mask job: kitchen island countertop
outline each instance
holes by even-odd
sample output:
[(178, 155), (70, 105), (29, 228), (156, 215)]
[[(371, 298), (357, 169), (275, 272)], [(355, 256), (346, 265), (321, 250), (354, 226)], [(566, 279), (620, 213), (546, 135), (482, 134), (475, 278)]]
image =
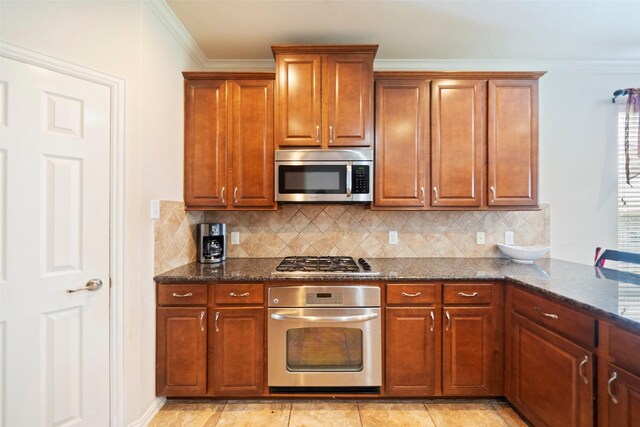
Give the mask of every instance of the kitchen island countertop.
[(372, 281), (389, 283), (407, 281), (445, 281), (504, 280), (522, 288), (568, 303), (617, 322), (640, 332), (640, 275), (553, 259), (541, 259), (532, 264), (519, 264), (503, 258), (367, 258), (373, 269), (380, 272), (379, 276), (356, 277), (337, 274), (325, 277), (276, 277), (271, 275), (282, 258), (232, 258), (217, 266), (194, 262), (157, 275), (153, 280), (164, 283), (281, 282), (312, 282), (349, 281), (360, 283)]

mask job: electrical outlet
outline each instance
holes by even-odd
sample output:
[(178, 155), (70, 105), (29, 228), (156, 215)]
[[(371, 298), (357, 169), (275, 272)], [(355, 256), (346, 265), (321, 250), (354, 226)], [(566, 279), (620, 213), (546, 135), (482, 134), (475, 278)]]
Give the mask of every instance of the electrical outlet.
[(505, 231), (504, 240), (505, 240), (505, 244), (509, 245), (514, 244), (514, 232), (512, 231)]
[(485, 232), (479, 232), (481, 231), (477, 232), (476, 233), (476, 241), (477, 245), (485, 245)]
[(151, 200), (150, 205), (150, 219), (159, 219), (160, 217), (160, 205), (159, 200)]
[(388, 240), (389, 244), (395, 245), (398, 244), (398, 232), (396, 231), (389, 231), (389, 235)]
[(238, 243), (239, 245), (239, 232), (235, 231), (232, 231), (231, 234), (231, 244), (237, 245)]

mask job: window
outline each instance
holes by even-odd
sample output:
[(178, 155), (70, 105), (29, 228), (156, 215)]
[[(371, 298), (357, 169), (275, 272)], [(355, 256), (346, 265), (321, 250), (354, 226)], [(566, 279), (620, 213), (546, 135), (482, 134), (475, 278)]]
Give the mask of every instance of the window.
[[(631, 114), (629, 130), (629, 149), (631, 186), (626, 183), (625, 162), (625, 136), (626, 102), (621, 102), (618, 113), (618, 243), (618, 250), (623, 251), (640, 253), (640, 162), (638, 142), (638, 136), (640, 125), (640, 113)], [(619, 289), (619, 311), (623, 314), (640, 317), (640, 286), (620, 282)], [(640, 265), (623, 263), (618, 263), (618, 270), (640, 274)]]

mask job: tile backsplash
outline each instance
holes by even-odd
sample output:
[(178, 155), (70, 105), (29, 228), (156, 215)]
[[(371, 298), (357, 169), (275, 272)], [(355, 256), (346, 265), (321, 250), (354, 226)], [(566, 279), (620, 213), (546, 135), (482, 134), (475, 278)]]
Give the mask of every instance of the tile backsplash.
[[(227, 257), (280, 257), (294, 255), (347, 255), (355, 258), (363, 257), (502, 257), (495, 244), (504, 241), (504, 231), (514, 231), (516, 245), (550, 245), (550, 205), (541, 205), (540, 211), (373, 211), (361, 205), (340, 205), (284, 204), (276, 211), (185, 211), (183, 202), (161, 201), (161, 214), (154, 227), (155, 245), (154, 270), (157, 274), (196, 260), (196, 224), (204, 222), (222, 222), (227, 224), (227, 233), (237, 230), (240, 234), (240, 244), (227, 246)], [(398, 243), (394, 245), (388, 243), (389, 231), (398, 231)], [(485, 233), (485, 245), (476, 245), (476, 234), (479, 230)]]

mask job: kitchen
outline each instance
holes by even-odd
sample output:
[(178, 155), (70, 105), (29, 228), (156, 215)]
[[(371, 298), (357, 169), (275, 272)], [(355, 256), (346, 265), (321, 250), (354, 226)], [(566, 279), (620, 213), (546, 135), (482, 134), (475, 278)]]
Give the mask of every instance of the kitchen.
[[(154, 270), (153, 229), (155, 223), (149, 220), (149, 200), (178, 201), (183, 198), (181, 161), (183, 138), (182, 71), (216, 67), (184, 48), (192, 43), (166, 21), (169, 9), (154, 3), (125, 2), (117, 6), (109, 3), (75, 4), (2, 2), (2, 40), (122, 77), (126, 82), (121, 131), (123, 140), (126, 213), (124, 254), (120, 293), (126, 304), (122, 312), (122, 352), (115, 360), (121, 360), (124, 372), (114, 404), (119, 424), (135, 424), (156, 401), (154, 390), (155, 376), (155, 300), (147, 297), (153, 288), (152, 277), (161, 271)], [(615, 171), (615, 146), (602, 143), (616, 130), (604, 117), (616, 118), (609, 99), (612, 90), (632, 85), (638, 70), (633, 58), (610, 56), (599, 58), (570, 56), (573, 47), (554, 57), (535, 54), (535, 44), (522, 49), (513, 40), (502, 45), (518, 49), (509, 61), (495, 56), (493, 63), (478, 60), (422, 62), (416, 59), (413, 64), (405, 64), (404, 69), (516, 69), (549, 71), (540, 81), (540, 202), (551, 205), (551, 257), (588, 264), (592, 261), (594, 246), (616, 247), (616, 229), (611, 219), (616, 217), (616, 186)], [(567, 169), (565, 162), (581, 151), (584, 167)], [(597, 12), (584, 28), (600, 26)], [(380, 44), (381, 49), (393, 39), (360, 40)], [(270, 65), (244, 64), (245, 69), (274, 68)], [(266, 40), (263, 44), (268, 53), (269, 46), (279, 41)], [(609, 64), (588, 59), (613, 59)], [(247, 250), (259, 254), (252, 243)], [(423, 57), (448, 57), (442, 53)], [(407, 246), (400, 233), (400, 247)], [(391, 63), (387, 69), (394, 69), (400, 65)], [(617, 16), (632, 16), (632, 13), (621, 13)], [(243, 67), (236, 62), (232, 69)], [(624, 49), (631, 56), (632, 49)]]

